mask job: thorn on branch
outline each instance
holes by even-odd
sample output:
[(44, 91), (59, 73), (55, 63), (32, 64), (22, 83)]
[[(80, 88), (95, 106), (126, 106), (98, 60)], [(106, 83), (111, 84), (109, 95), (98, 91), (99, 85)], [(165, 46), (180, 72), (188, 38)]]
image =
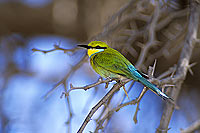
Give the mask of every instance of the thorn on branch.
[(154, 74), (157, 61), (156, 59), (155, 59), (153, 67), (149, 66), (148, 72), (148, 76), (149, 78), (153, 78), (153, 76)]
[(189, 65), (188, 66), (188, 70), (192, 76), (194, 74), (191, 68), (192, 67), (196, 65), (198, 63), (196, 62), (193, 63)]
[(125, 85), (122, 86), (122, 87), (128, 99), (130, 100), (130, 99), (127, 92), (125, 88)]

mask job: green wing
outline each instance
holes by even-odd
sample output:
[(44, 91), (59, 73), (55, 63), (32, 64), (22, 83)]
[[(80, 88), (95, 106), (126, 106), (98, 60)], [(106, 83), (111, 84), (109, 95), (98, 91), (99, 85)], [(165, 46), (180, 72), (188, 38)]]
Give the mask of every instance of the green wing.
[(117, 51), (113, 49), (111, 51), (107, 52), (106, 51), (98, 53), (94, 55), (92, 61), (93, 59), (93, 65), (95, 65), (95, 67), (101, 68), (108, 71), (113, 73), (116, 74), (121, 75), (128, 78), (134, 78), (133, 75), (133, 71), (137, 71), (135, 67), (122, 55)]

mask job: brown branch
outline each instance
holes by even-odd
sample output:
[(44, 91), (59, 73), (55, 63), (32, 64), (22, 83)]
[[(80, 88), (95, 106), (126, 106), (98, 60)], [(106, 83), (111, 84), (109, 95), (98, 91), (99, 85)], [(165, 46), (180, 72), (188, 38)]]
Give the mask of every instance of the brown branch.
[(111, 95), (107, 101), (105, 105), (104, 103), (104, 106), (102, 107), (104, 107), (102, 111), (96, 120), (96, 124), (97, 122), (98, 126), (96, 126), (96, 128), (94, 132), (96, 132), (94, 133), (98, 132), (99, 129), (103, 129), (102, 130), (104, 129), (103, 124), (106, 119), (108, 123), (109, 120), (112, 116), (112, 114), (111, 114), (106, 117), (105, 116), (102, 118), (105, 118), (102, 123), (102, 121), (100, 120), (99, 120), (104, 114), (106, 111), (106, 116), (111, 109), (110, 110), (109, 106), (111, 103), (111, 101), (114, 95), (117, 91)]
[(147, 89), (148, 88), (144, 87), (141, 94), (140, 95), (137, 101), (136, 111), (135, 111), (133, 119), (136, 125), (138, 121), (137, 118), (138, 112), (140, 109), (139, 108), (140, 102), (145, 93), (146, 93)]
[(181, 129), (181, 133), (192, 133), (199, 129), (200, 129), (200, 119), (196, 121), (190, 125), (190, 126), (183, 130), (184, 129)]
[(180, 18), (186, 16), (188, 12), (188, 8), (186, 8), (186, 9), (174, 12), (170, 13), (167, 17), (159, 22), (156, 26), (156, 31), (159, 31), (160, 30), (167, 25), (173, 20), (176, 18)]
[(133, 6), (134, 3), (138, 1), (139, 0), (130, 0), (130, 1), (120, 8), (119, 11), (112, 15), (112, 16), (105, 25), (104, 27), (106, 27), (103, 29), (107, 30), (111, 24), (111, 23), (115, 22), (113, 21), (117, 19), (116, 18), (120, 17), (122, 14), (124, 12), (132, 6)]
[(53, 49), (47, 50), (42, 50), (35, 48), (32, 49), (33, 52), (37, 52), (35, 51), (40, 52), (41, 52), (45, 54), (51, 52), (58, 50), (62, 50), (64, 53), (71, 52), (73, 53), (77, 51), (78, 50), (80, 50), (80, 48), (76, 47), (77, 48), (69, 49), (61, 48), (59, 45), (55, 44)]
[(73, 116), (72, 109), (71, 105), (70, 98), (69, 96), (65, 97), (67, 98), (67, 104), (66, 102), (67, 106), (67, 107), (69, 114), (68, 119), (66, 123), (68, 126), (67, 125), (68, 129), (68, 133), (70, 133), (71, 129), (72, 118)]
[[(183, 43), (184, 47), (183, 48), (178, 62), (176, 76), (175, 74), (175, 79), (180, 79), (176, 81), (176, 85), (174, 90), (173, 88), (170, 92), (170, 96), (176, 101), (178, 97), (181, 90), (182, 83), (183, 83), (186, 77), (187, 71), (188, 73), (188, 68), (191, 56), (194, 48), (195, 42), (194, 40), (197, 38), (197, 33), (199, 21), (199, 17), (200, 13), (198, 10), (200, 7), (198, 3), (193, 0), (191, 0), (190, 3), (190, 13), (188, 27), (188, 32), (184, 42)], [(162, 117), (160, 123), (159, 127), (158, 127), (156, 132), (161, 133), (166, 132), (168, 131), (168, 127), (172, 114), (174, 110), (174, 105), (169, 103), (167, 103), (164, 109)]]
[(128, 102), (121, 104), (109, 111), (108, 112), (102, 119), (97, 122), (98, 124), (98, 125), (95, 130), (96, 133), (98, 130), (103, 128), (103, 126), (102, 126), (105, 120), (113, 115), (113, 113), (117, 112), (124, 107), (128, 106), (129, 105), (135, 105), (137, 102), (137, 105), (135, 113), (133, 119), (136, 124), (137, 122), (137, 116), (139, 109), (139, 105), (140, 101), (145, 93), (146, 93), (147, 89), (143, 89), (142, 93), (140, 95), (137, 99), (134, 99)]
[(100, 84), (105, 83), (106, 83), (106, 87), (105, 88), (109, 87), (108, 86), (107, 84), (115, 79), (110, 79), (110, 78), (103, 80), (102, 78), (98, 78), (100, 79), (96, 82), (92, 84), (81, 87), (75, 87), (71, 84), (70, 83), (70, 88), (67, 92), (66, 95), (70, 95), (68, 94), (73, 90), (80, 89), (84, 89), (85, 91)]
[[(181, 44), (177, 44), (181, 47), (178, 49), (174, 48), (173, 46), (177, 40), (180, 40), (180, 37), (182, 39), (186, 33), (187, 31), (187, 25), (186, 23), (181, 31), (178, 32), (180, 33), (175, 34), (172, 39), (166, 42), (161, 49), (152, 54), (148, 56), (146, 63), (147, 65), (151, 63), (155, 58), (160, 58), (161, 56), (165, 56), (163, 57), (168, 58), (174, 56), (175, 53), (179, 52), (180, 48), (182, 48), (182, 45)], [(172, 50), (170, 50), (171, 48)], [(173, 52), (171, 51), (173, 50)]]
[(88, 123), (91, 119), (94, 113), (104, 104), (105, 104), (105, 103), (113, 93), (119, 89), (126, 83), (131, 80), (128, 80), (128, 81), (121, 83), (116, 83), (106, 95), (93, 107), (85, 119), (83, 123), (80, 128), (79, 127), (78, 133), (82, 133), (84, 129)]
[(151, 82), (156, 84), (160, 86), (162, 86), (162, 85), (170, 83), (171, 82), (172, 83), (174, 83), (170, 81), (173, 80), (173, 76), (168, 76), (171, 74), (175, 73), (177, 66), (176, 68), (176, 64), (175, 66), (171, 67), (166, 71), (161, 74), (156, 78), (153, 78), (152, 77)]
[(117, 24), (109, 27), (110, 28), (100, 33), (96, 36), (94, 38), (98, 40), (104, 39), (105, 37), (109, 37), (109, 35), (113, 33), (113, 32), (117, 30), (129, 22), (134, 19), (143, 20), (141, 21), (146, 21), (146, 22), (150, 20), (150, 17), (148, 16), (137, 12), (137, 15), (134, 11), (133, 13), (127, 16)]
[[(129, 93), (129, 92), (133, 86), (135, 82), (136, 81), (132, 81), (131, 84), (127, 90), (127, 93)], [(126, 94), (124, 94), (122, 100), (118, 103), (122, 104), (126, 97), (127, 97)]]
[(137, 67), (138, 65), (137, 69), (142, 63), (143, 65), (143, 63), (145, 59), (149, 49), (153, 46), (154, 46), (155, 40), (155, 31), (157, 22), (159, 18), (160, 12), (160, 6), (159, 2), (155, 1), (156, 3), (154, 14), (153, 16), (150, 24), (149, 27), (148, 35), (149, 39), (147, 43), (142, 49), (140, 53), (140, 55), (136, 64)]
[[(179, 11), (170, 13), (165, 19), (161, 19), (163, 20), (157, 22), (155, 29), (155, 31), (159, 31), (160, 30), (170, 23), (170, 22), (176, 18), (182, 17), (187, 15), (188, 9), (186, 9)], [(122, 50), (122, 53), (124, 53), (126, 49), (130, 49), (132, 43), (139, 37), (144, 36), (144, 35), (147, 31), (149, 27), (148, 26), (138, 31), (137, 30), (135, 31), (129, 32), (132, 33), (128, 36), (131, 36), (127, 39), (128, 38), (124, 38), (127, 40), (125, 45)], [(134, 51), (130, 52), (131, 53)], [(172, 44), (171, 42), (170, 44)]]
[(103, 126), (102, 126), (106, 119), (110, 117), (116, 112), (120, 110), (122, 108), (129, 105), (135, 105), (137, 103), (137, 99), (134, 99), (130, 101), (119, 105), (111, 110), (109, 110), (105, 116), (100, 120), (97, 122), (98, 124), (94, 132), (98, 132), (99, 129), (103, 129)]

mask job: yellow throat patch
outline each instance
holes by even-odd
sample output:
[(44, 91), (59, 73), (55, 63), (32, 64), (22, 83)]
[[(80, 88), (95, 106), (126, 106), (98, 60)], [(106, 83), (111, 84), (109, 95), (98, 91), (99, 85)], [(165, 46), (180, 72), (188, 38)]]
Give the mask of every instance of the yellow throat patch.
[(94, 54), (97, 53), (104, 51), (104, 49), (88, 49), (88, 53), (87, 51), (89, 57)]

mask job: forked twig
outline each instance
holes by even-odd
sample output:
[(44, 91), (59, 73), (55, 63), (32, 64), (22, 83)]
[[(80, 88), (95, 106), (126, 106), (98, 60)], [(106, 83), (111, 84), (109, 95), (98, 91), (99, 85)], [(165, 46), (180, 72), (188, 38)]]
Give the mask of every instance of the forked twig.
[(101, 78), (99, 78), (98, 81), (92, 84), (81, 87), (75, 87), (71, 84), (70, 83), (70, 88), (67, 92), (66, 95), (70, 95), (69, 94), (72, 90), (81, 89), (85, 90), (85, 91), (100, 84), (105, 83), (106, 83), (106, 87), (105, 88), (107, 87), (109, 82), (113, 81), (115, 79), (112, 79), (108, 78), (104, 80)]

